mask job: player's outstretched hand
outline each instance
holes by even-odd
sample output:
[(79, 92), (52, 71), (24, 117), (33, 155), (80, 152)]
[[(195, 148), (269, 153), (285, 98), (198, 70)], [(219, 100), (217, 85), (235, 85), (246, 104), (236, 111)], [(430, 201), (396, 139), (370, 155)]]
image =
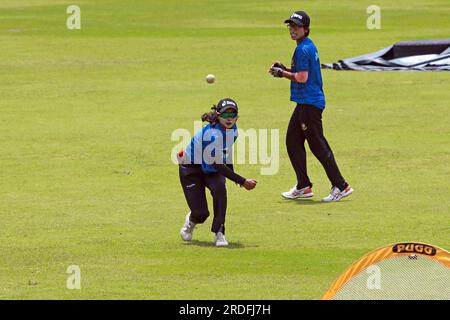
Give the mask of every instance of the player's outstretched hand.
[(255, 188), (257, 183), (257, 181), (253, 179), (246, 179), (244, 183), (241, 185), (247, 190), (251, 190)]

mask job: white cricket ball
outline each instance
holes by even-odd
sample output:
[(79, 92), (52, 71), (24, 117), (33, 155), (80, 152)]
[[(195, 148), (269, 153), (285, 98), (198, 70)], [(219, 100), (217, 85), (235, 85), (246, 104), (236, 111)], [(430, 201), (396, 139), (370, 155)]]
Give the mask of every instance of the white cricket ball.
[(206, 79), (207, 83), (211, 84), (215, 82), (215, 76), (211, 74), (208, 74), (206, 77)]

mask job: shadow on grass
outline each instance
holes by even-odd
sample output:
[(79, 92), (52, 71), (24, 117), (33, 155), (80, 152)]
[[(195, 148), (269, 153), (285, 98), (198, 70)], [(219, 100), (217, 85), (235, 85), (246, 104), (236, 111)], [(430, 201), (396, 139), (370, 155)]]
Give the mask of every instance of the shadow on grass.
[[(210, 241), (205, 241), (195, 240), (191, 240), (193, 241), (186, 242), (183, 244), (187, 246), (191, 246), (208, 247), (215, 248), (215, 246), (214, 242)], [(239, 242), (231, 242), (230, 241), (229, 246), (223, 247), (221, 248), (228, 249), (238, 249), (254, 247), (259, 247), (255, 245), (249, 246), (245, 245)]]
[(279, 203), (290, 203), (300, 205), (317, 205), (326, 204), (325, 202), (309, 199), (282, 199), (284, 200), (280, 200)]
[(285, 203), (290, 202), (299, 205), (328, 205), (345, 202), (350, 201), (352, 200), (348, 199), (343, 199), (339, 201), (331, 202), (324, 202), (320, 200), (304, 199), (283, 199), (285, 200), (280, 200), (279, 203)]

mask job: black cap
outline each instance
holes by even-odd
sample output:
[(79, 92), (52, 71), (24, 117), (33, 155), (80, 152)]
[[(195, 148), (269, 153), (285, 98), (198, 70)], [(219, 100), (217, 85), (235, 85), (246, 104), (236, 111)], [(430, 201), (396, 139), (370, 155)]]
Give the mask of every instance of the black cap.
[(216, 106), (216, 110), (218, 113), (222, 113), (226, 110), (228, 109), (232, 109), (238, 112), (238, 106), (236, 102), (232, 99), (228, 98), (224, 98), (219, 101)]
[(304, 26), (309, 27), (310, 23), (310, 19), (307, 13), (303, 11), (296, 11), (291, 15), (289, 19), (285, 20), (284, 23), (289, 23), (291, 22), (297, 25), (298, 26)]

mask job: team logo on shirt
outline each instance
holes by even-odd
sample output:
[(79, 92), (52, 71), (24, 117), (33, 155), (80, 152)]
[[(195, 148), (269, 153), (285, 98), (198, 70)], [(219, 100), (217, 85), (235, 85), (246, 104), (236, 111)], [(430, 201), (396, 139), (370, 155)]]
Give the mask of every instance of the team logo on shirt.
[(305, 123), (301, 123), (301, 127), (303, 131), (306, 131), (307, 129), (307, 127)]

